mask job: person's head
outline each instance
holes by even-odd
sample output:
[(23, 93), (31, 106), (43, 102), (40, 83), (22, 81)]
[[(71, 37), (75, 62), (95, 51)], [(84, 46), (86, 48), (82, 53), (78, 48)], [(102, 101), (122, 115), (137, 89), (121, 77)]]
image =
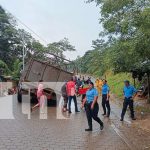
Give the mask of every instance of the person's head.
[(71, 76), (70, 81), (74, 81), (74, 78), (72, 77)]
[(68, 81), (69, 80), (64, 80), (64, 83), (67, 83)]
[(94, 84), (95, 83), (91, 82), (89, 84), (89, 89), (90, 89), (94, 88)]
[(103, 79), (103, 84), (107, 84), (107, 80)]
[(124, 81), (125, 86), (129, 86), (130, 84), (131, 83), (127, 80)]

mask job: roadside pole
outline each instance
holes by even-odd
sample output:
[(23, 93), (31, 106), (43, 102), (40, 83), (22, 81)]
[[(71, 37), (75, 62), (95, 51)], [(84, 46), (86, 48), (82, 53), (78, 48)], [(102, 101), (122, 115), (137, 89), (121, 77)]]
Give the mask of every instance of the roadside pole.
[(23, 46), (23, 70), (24, 72), (25, 64), (25, 45), (24, 34), (22, 34)]
[(25, 63), (25, 59), (24, 56), (25, 58), (25, 53), (24, 42), (23, 43), (23, 72), (24, 70)]

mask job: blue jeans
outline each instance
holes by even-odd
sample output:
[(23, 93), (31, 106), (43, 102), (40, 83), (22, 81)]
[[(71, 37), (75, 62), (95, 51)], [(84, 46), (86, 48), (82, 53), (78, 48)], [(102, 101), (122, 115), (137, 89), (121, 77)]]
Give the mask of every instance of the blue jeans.
[(76, 95), (72, 96), (68, 96), (69, 104), (69, 110), (71, 113), (71, 102), (73, 98), (74, 101), (75, 109), (76, 113), (78, 111), (77, 102)]

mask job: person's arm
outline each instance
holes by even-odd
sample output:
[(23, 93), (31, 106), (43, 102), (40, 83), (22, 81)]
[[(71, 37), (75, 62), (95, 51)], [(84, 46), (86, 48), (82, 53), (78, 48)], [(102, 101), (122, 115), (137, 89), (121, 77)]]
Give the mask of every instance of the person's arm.
[(94, 99), (91, 106), (91, 109), (93, 109), (96, 102), (97, 102), (98, 96), (94, 96)]
[(81, 107), (82, 108), (83, 108), (86, 102), (86, 96), (83, 100)]
[(110, 90), (108, 86), (107, 88), (108, 92), (107, 93), (107, 102), (109, 99), (109, 94)]
[(68, 83), (66, 83), (66, 91), (68, 97), (69, 95)]
[(137, 90), (133, 87), (133, 94), (132, 98), (134, 99), (137, 94)]
[(125, 86), (123, 89), (123, 96), (125, 99)]

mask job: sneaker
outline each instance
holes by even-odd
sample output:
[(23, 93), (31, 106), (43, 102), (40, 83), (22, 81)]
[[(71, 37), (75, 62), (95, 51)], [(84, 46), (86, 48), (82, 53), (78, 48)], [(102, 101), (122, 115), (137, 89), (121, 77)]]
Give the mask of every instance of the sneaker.
[(132, 120), (136, 120), (136, 118), (132, 118)]
[(72, 113), (70, 110), (69, 113)]
[(120, 121), (123, 121), (123, 118), (121, 118)]
[(86, 131), (92, 131), (92, 129), (90, 128), (86, 129), (84, 130)]

